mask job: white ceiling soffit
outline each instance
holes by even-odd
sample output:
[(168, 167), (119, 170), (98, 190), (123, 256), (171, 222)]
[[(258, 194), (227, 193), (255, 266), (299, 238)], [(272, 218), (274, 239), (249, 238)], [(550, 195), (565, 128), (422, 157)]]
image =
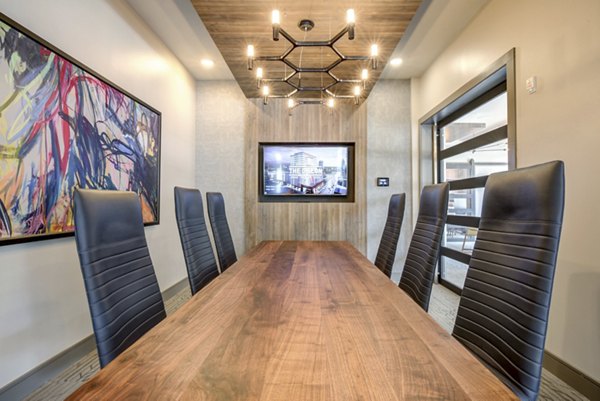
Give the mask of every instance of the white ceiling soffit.
[[(175, 55), (196, 80), (235, 80), (232, 74), (203, 23), (189, 0), (125, 0), (134, 9)], [(202, 67), (201, 60), (206, 58), (214, 61), (214, 66), (210, 68)]]
[(442, 51), (451, 44), (468, 24), (490, 0), (424, 0), (404, 35), (389, 59), (401, 58), (403, 63), (396, 67), (388, 63), (379, 79), (407, 79), (421, 76)]

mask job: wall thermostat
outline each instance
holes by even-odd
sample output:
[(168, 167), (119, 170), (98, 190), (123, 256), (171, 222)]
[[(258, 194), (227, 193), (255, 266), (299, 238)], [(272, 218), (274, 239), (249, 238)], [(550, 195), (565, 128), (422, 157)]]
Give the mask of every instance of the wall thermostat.
[(377, 177), (377, 186), (380, 187), (388, 187), (389, 185), (389, 177)]

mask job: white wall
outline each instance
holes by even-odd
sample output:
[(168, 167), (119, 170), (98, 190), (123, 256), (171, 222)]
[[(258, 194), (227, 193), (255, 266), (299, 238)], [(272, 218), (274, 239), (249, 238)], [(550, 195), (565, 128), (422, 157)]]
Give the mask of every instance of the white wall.
[[(600, 2), (596, 0), (534, 0), (520, 1), (492, 0), (454, 42), (437, 59), (421, 78), (413, 80), (413, 143), (417, 143), (417, 120), (514, 46), (516, 50), (517, 114), (517, 165), (521, 167), (556, 159), (564, 160), (566, 168), (566, 201), (564, 223), (553, 293), (546, 349), (596, 380), (600, 380), (600, 263), (598, 257), (600, 188), (597, 183), (598, 170), (597, 155), (600, 148), (600, 112)], [(531, 76), (538, 76), (538, 92), (529, 96), (525, 89), (525, 79)]]
[[(146, 228), (146, 232), (160, 287), (164, 290), (186, 277), (185, 269), (174, 217), (173, 185), (193, 186), (195, 166), (195, 122), (194, 118), (195, 83), (188, 73), (132, 10), (119, 1), (77, 0), (0, 0), (0, 10), (35, 33), (162, 112), (161, 225)], [(45, 361), (91, 334), (92, 328), (73, 237), (28, 244), (0, 246), (0, 388)]]
[(196, 187), (200, 189), (203, 196), (205, 215), (208, 220), (205, 192), (222, 192), (224, 197), (228, 222), (238, 258), (245, 253), (244, 184), (245, 180), (244, 165), (244, 141), (246, 126), (246, 116), (249, 103), (236, 81), (197, 81), (196, 129), (197, 133), (196, 154)]
[[(367, 177), (366, 181), (367, 199), (367, 256), (371, 261), (375, 260), (387, 215), (390, 196), (395, 193), (406, 193), (406, 202), (403, 222), (392, 275), (394, 281), (399, 281), (404, 264), (413, 229), (412, 208), (411, 140), (410, 135), (410, 80), (379, 80), (367, 98)], [(390, 187), (376, 187), (376, 177), (390, 177)]]

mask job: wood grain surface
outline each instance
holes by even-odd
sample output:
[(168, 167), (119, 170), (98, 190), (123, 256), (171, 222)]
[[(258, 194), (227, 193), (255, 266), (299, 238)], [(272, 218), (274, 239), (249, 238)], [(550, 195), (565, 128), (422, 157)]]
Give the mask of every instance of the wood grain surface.
[[(333, 111), (319, 105), (304, 105), (295, 109), (292, 116), (288, 117), (286, 101), (282, 99), (271, 99), (268, 106), (263, 106), (262, 101), (254, 99), (250, 101), (245, 141), (246, 156), (244, 159), (245, 167), (244, 205), (246, 249), (250, 249), (264, 240), (341, 240), (348, 241), (362, 252), (366, 254), (367, 222), (366, 184), (367, 170), (367, 103), (359, 106), (340, 104)], [(355, 201), (343, 203), (321, 203), (295, 202), (279, 203), (258, 201), (258, 173), (259, 169), (258, 156), (258, 142), (289, 142), (355, 142)]]
[(319, 242), (271, 241), (261, 243), (196, 295), (185, 305), (162, 322), (70, 396), (70, 400), (311, 400), (512, 400), (518, 399), (479, 362), (384, 275), (347, 242)]
[[(370, 44), (379, 44), (379, 69), (370, 71), (370, 79), (361, 99), (366, 98), (382, 72), (390, 56), (415, 15), (422, 0), (330, 0), (326, 1), (268, 0), (192, 0), (193, 5), (245, 95), (249, 98), (256, 98), (261, 96), (256, 84), (255, 72), (247, 69), (246, 47), (249, 43), (255, 46), (257, 56), (279, 56), (292, 45), (283, 38), (278, 41), (272, 41), (271, 11), (276, 8), (281, 12), (281, 27), (298, 41), (325, 41), (330, 39), (346, 26), (346, 9), (353, 8), (356, 13), (356, 36), (352, 42), (346, 36), (336, 43), (336, 47), (346, 56), (370, 55)], [(337, 59), (334, 52), (327, 48), (317, 47), (309, 48), (296, 48), (288, 58), (297, 66), (319, 68), (327, 66)], [(346, 61), (334, 68), (332, 72), (341, 79), (360, 79), (361, 68), (368, 68), (368, 61)], [(292, 71), (282, 62), (257, 62), (255, 66), (265, 68), (265, 78), (282, 78)], [(315, 73), (303, 73), (301, 86), (312, 87), (334, 82), (327, 74)], [(272, 83), (271, 94), (285, 95), (293, 89), (285, 83)], [(343, 83), (332, 87), (333, 92), (340, 95), (351, 95), (353, 84)], [(314, 21), (316, 27), (307, 33), (298, 28), (298, 21), (309, 18)], [(319, 92), (305, 92), (296, 98), (312, 98), (321, 96)], [(297, 85), (298, 76), (293, 79)]]

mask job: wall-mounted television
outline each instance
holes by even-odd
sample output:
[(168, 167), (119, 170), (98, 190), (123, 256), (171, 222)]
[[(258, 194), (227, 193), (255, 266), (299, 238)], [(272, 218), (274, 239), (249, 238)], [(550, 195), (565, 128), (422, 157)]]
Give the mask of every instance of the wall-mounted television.
[(264, 202), (353, 202), (355, 197), (354, 190), (354, 161), (355, 147), (354, 143), (336, 143), (332, 142), (312, 143), (264, 143), (259, 143), (259, 201)]

